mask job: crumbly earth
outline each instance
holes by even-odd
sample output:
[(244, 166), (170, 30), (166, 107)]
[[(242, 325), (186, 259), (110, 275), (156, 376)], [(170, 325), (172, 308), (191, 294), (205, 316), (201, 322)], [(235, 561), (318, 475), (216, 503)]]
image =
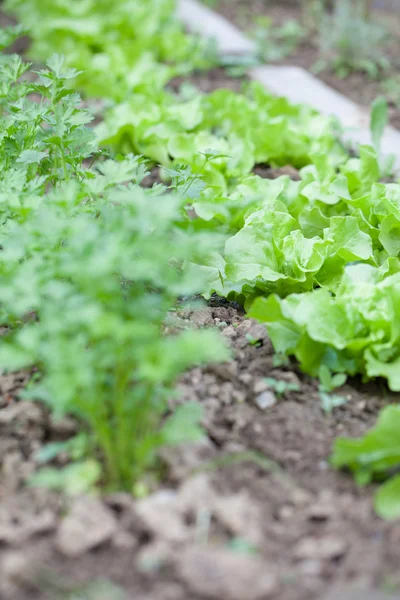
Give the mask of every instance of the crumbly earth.
[[(302, 20), (301, 2), (297, 0), (217, 0), (215, 8), (240, 28), (246, 31), (254, 29), (254, 19), (261, 16), (268, 16), (276, 25), (281, 25), (290, 20)], [(326, 83), (358, 103), (369, 107), (376, 97), (383, 94), (382, 81), (373, 80), (363, 73), (357, 72), (352, 73), (346, 78), (339, 78), (330, 69), (326, 69), (317, 75)], [(385, 79), (399, 76), (400, 34), (400, 8), (397, 0), (376, 0), (375, 16), (385, 23), (391, 33), (392, 41), (387, 50), (391, 63), (390, 71), (385, 75)], [(292, 55), (282, 60), (280, 64), (296, 65), (311, 71), (319, 58), (317, 45), (309, 38), (302, 42)], [(392, 125), (400, 129), (400, 109), (393, 104), (390, 107), (390, 117)]]
[[(56, 598), (120, 598), (109, 588), (102, 589), (98, 581), (113, 582), (133, 600), (318, 600), (339, 584), (353, 585), (365, 592), (374, 588), (397, 589), (400, 585), (398, 566), (400, 558), (400, 523), (385, 523), (374, 515), (372, 503), (373, 487), (359, 490), (348, 474), (333, 471), (328, 464), (334, 438), (338, 435), (358, 436), (374, 423), (379, 408), (390, 400), (383, 385), (363, 386), (358, 380), (339, 391), (349, 402), (328, 416), (322, 411), (316, 382), (300, 373), (293, 364), (278, 367), (264, 327), (246, 318), (239, 308), (214, 298), (207, 306), (178, 310), (177, 326), (218, 328), (233, 350), (231, 362), (191, 370), (179, 382), (180, 395), (174, 402), (195, 400), (203, 404), (205, 436), (204, 442), (162, 452), (167, 474), (158, 491), (139, 501), (124, 493), (101, 498), (67, 499), (53, 492), (25, 487), (23, 481), (35, 468), (35, 452), (48, 440), (63, 439), (74, 432), (74, 421), (54, 422), (42, 407), (18, 399), (18, 394), (30, 374), (24, 373), (1, 377), (0, 432), (0, 598), (6, 600), (48, 600)], [(298, 389), (278, 397), (264, 384), (266, 376), (297, 385)]]

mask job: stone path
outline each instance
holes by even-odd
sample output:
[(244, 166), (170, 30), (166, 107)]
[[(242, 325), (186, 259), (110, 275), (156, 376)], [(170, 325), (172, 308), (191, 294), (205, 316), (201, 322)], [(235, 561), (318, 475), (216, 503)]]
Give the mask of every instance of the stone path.
[[(345, 138), (360, 143), (372, 143), (369, 128), (369, 112), (327, 85), (307, 71), (299, 67), (277, 66), (262, 66), (250, 70), (250, 76), (255, 80), (259, 81), (275, 94), (287, 97), (294, 103), (306, 103), (314, 107), (321, 113), (335, 115), (345, 128)], [(256, 46), (237, 28), (221, 16), (197, 0), (179, 0), (178, 17), (185, 23), (189, 30), (215, 39), (220, 53), (241, 55), (252, 54)], [(396, 158), (396, 166), (400, 169), (400, 132), (392, 127), (387, 127), (382, 142), (382, 150), (384, 154), (394, 154)]]

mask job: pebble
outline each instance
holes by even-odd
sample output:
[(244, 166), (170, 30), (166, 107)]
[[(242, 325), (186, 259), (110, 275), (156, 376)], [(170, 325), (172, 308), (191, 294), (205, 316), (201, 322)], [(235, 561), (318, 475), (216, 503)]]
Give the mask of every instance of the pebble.
[(277, 404), (277, 399), (275, 395), (272, 391), (265, 391), (255, 397), (255, 403), (260, 410), (265, 410), (271, 408)]
[(258, 379), (254, 382), (253, 386), (253, 390), (254, 394), (261, 394), (266, 391), (269, 390), (269, 386), (267, 382), (263, 379)]
[(208, 547), (193, 547), (180, 555), (178, 559), (177, 568), (178, 575), (187, 585), (191, 593), (188, 597), (198, 595), (208, 600), (266, 600), (275, 596), (278, 588), (278, 582), (276, 576), (270, 571), (264, 561), (258, 558), (235, 554), (225, 549)]
[(190, 320), (192, 323), (198, 327), (202, 327), (209, 326), (213, 325), (214, 321), (212, 314), (212, 310), (209, 308), (203, 308), (194, 311), (191, 315)]
[(306, 576), (317, 577), (321, 576), (323, 569), (323, 564), (320, 560), (312, 559), (308, 559), (300, 562), (299, 568), (302, 574)]
[(163, 490), (137, 502), (135, 508), (135, 513), (144, 525), (146, 529), (158, 538), (174, 543), (186, 540), (190, 532), (183, 519), (178, 509), (177, 496), (176, 492), (172, 490)]
[(75, 500), (67, 516), (61, 521), (56, 534), (56, 547), (62, 554), (68, 557), (78, 557), (108, 541), (117, 532), (117, 522), (111, 510), (106, 507), (99, 499), (88, 497), (83, 497)]
[(221, 331), (222, 335), (228, 338), (232, 339), (236, 337), (237, 337), (237, 328), (235, 328), (231, 325), (230, 325)]
[(347, 543), (344, 539), (334, 536), (325, 536), (327, 537), (318, 538), (310, 537), (304, 538), (294, 547), (294, 554), (297, 559), (310, 559), (331, 560), (339, 558), (345, 554), (347, 550)]

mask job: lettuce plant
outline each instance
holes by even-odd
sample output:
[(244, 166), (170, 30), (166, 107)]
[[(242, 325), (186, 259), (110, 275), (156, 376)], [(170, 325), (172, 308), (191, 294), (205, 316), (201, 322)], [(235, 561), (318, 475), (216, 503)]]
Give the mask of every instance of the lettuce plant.
[(328, 290), (319, 289), (309, 293), (293, 294), (282, 300), (276, 295), (256, 299), (249, 314), (267, 324), (270, 335), (277, 352), (295, 355), (304, 370), (317, 377), (322, 366), (335, 373), (361, 374), (366, 378), (385, 377), (393, 391), (400, 391), (400, 333), (398, 325), (398, 308), (400, 304), (400, 262), (396, 259), (390, 259), (378, 269), (367, 264), (360, 264), (347, 267), (334, 297)]
[(31, 59), (44, 62), (55, 52), (65, 55), (68, 66), (83, 71), (77, 81), (78, 88), (84, 88), (87, 95), (105, 97), (120, 101), (133, 91), (160, 91), (168, 80), (194, 66), (200, 68), (208, 66), (215, 61), (213, 46), (197, 37), (187, 35), (175, 17), (176, 0), (115, 0), (111, 12), (109, 0), (82, 0), (78, 1), (62, 0), (6, 0), (5, 9), (17, 17), (29, 30), (33, 41), (29, 52)]

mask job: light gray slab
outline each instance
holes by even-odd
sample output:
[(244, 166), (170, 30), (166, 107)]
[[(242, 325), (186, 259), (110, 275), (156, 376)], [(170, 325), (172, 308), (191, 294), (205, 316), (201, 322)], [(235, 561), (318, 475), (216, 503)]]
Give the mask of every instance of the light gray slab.
[(251, 69), (250, 76), (264, 85), (275, 94), (289, 98), (292, 102), (309, 104), (324, 114), (335, 114), (345, 126), (364, 126), (368, 124), (368, 113), (364, 111), (349, 99), (333, 89), (302, 68), (294, 66), (262, 66)]
[[(337, 117), (345, 129), (345, 139), (364, 144), (371, 144), (371, 138), (369, 127), (369, 110), (360, 106), (342, 94), (333, 89), (304, 69), (294, 66), (274, 66), (268, 65), (254, 68), (250, 70), (250, 77), (260, 82), (274, 94), (288, 98), (291, 102), (309, 104), (323, 114), (329, 114)], [(178, 16), (187, 26), (189, 30), (197, 32), (206, 37), (213, 37), (217, 40), (219, 51), (223, 53), (244, 55), (254, 53), (255, 45), (235, 27), (224, 18), (197, 0), (178, 0)], [(400, 132), (388, 126), (382, 141), (382, 153), (387, 154), (393, 154), (397, 157), (395, 165), (400, 169)]]
[(203, 4), (194, 0), (180, 0), (178, 3), (178, 18), (192, 31), (200, 34), (206, 37), (215, 38), (219, 51), (224, 54), (240, 54), (253, 53), (255, 49), (255, 45), (237, 28), (224, 18)]

